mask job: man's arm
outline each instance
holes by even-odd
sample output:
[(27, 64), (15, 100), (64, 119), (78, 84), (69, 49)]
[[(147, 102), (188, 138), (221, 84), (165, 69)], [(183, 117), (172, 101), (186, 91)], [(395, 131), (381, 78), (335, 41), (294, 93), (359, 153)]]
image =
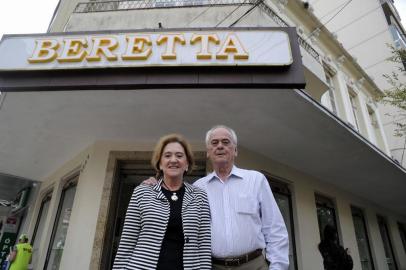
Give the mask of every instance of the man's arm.
[(261, 182), (260, 195), (260, 206), (262, 226), (262, 232), (264, 236), (266, 244), (266, 257), (271, 263), (269, 270), (287, 270), (289, 267), (289, 240), (286, 226), (280, 211), (267, 180), (264, 175), (263, 178)]
[(17, 251), (15, 247), (10, 253), (9, 256), (9, 261), (12, 262), (15, 260), (17, 253)]
[(153, 177), (149, 177), (149, 178), (144, 180), (141, 184), (149, 186), (153, 186), (157, 184), (158, 183), (157, 179)]

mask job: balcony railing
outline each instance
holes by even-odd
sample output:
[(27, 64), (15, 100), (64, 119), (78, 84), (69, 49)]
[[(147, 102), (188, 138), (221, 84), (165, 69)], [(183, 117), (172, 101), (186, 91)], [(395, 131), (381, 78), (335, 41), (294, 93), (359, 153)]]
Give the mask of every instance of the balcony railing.
[[(74, 13), (81, 13), (100, 12), (109, 11), (126, 10), (139, 9), (147, 9), (158, 8), (179, 7), (206, 6), (212, 6), (233, 5), (237, 4), (242, 5), (257, 5), (273, 19), (276, 23), (282, 27), (289, 27), (289, 25), (267, 5), (263, 1), (241, 0), (164, 0), (128, 0), (126, 1), (117, 1), (93, 2), (79, 3), (76, 7)], [(306, 40), (299, 36), (298, 40), (301, 47), (303, 47), (317, 62), (321, 63), (319, 54)]]
[(212, 6), (241, 4), (251, 5), (248, 1), (244, 0), (174, 0), (158, 0), (154, 1), (148, 0), (143, 1), (135, 0), (129, 0), (127, 1), (117, 1), (95, 2), (79, 3), (76, 7), (74, 12), (77, 13), (100, 12), (107, 11), (125, 10), (140, 9), (161, 8), (176, 7), (208, 6)]

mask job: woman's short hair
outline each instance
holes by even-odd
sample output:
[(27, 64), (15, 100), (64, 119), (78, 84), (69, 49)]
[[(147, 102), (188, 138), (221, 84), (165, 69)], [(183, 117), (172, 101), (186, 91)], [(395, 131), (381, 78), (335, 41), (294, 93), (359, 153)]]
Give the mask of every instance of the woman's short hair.
[(193, 153), (189, 144), (182, 135), (178, 134), (169, 134), (160, 138), (157, 144), (156, 145), (152, 156), (151, 163), (153, 167), (157, 173), (156, 175), (157, 179), (161, 178), (163, 175), (162, 171), (159, 167), (163, 151), (167, 144), (176, 142), (180, 144), (183, 148), (188, 162), (188, 170), (183, 174), (189, 173), (191, 172), (194, 166), (194, 160)]

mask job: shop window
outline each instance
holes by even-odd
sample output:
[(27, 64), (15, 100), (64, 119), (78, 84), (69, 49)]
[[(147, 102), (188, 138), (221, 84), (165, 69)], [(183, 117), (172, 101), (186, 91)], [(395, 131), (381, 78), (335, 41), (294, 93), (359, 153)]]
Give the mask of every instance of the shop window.
[(398, 223), (399, 232), (401, 237), (402, 242), (404, 250), (405, 250), (405, 254), (406, 252), (406, 224), (400, 223)]
[(40, 241), (42, 237), (44, 230), (45, 222), (48, 212), (51, 199), (51, 193), (48, 193), (42, 200), (40, 208), (35, 226), (32, 237), (31, 242), (32, 247), (33, 245), (33, 254), (38, 254), (32, 257), (32, 264), (36, 269), (39, 251)]
[(336, 228), (337, 233), (337, 237), (339, 235), (337, 229), (336, 211), (335, 208), (333, 201), (331, 199), (318, 194), (315, 195), (316, 202), (317, 214), (319, 230), (320, 235), (320, 239), (323, 240), (324, 238), (323, 232), (326, 225), (330, 225), (335, 228)]
[(366, 223), (364, 214), (362, 210), (356, 207), (351, 206), (351, 209), (355, 232), (358, 248), (362, 269), (363, 270), (374, 270), (374, 267), (370, 245), (370, 242), (368, 236)]
[(65, 184), (62, 191), (57, 213), (52, 233), (51, 239), (46, 258), (44, 269), (54, 270), (59, 269), (60, 264), (65, 244), (66, 236), (68, 230), (72, 208), (76, 191), (76, 188), (78, 176), (75, 176)]
[(392, 244), (389, 233), (389, 230), (385, 218), (381, 216), (377, 216), (379, 228), (383, 243), (384, 247), (385, 254), (388, 267), (389, 270), (398, 270), (397, 264), (395, 258)]
[(289, 262), (290, 260), (289, 270), (297, 270), (296, 246), (295, 243), (294, 226), (292, 208), (292, 196), (288, 185), (266, 174), (277, 204), (280, 210), (285, 222), (288, 231), (289, 239)]

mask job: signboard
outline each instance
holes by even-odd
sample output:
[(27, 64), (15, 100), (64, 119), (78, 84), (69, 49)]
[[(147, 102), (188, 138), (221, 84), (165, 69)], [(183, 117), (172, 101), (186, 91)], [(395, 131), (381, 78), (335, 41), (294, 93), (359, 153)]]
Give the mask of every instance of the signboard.
[(33, 70), (58, 70), (91, 69), (121, 67), (158, 67), (175, 66), (179, 67), (200, 66), (288, 66), (292, 64), (293, 59), (289, 36), (287, 32), (281, 30), (263, 29), (250, 30), (228, 29), (214, 30), (188, 30), (157, 32), (148, 32), (144, 31), (121, 33), (109, 33), (71, 34), (19, 36), (7, 36), (0, 42), (0, 71)]
[(14, 233), (4, 232), (0, 241), (0, 265), (2, 265), (5, 260), (10, 252), (10, 248), (12, 248), (15, 243), (17, 237), (16, 233)]

